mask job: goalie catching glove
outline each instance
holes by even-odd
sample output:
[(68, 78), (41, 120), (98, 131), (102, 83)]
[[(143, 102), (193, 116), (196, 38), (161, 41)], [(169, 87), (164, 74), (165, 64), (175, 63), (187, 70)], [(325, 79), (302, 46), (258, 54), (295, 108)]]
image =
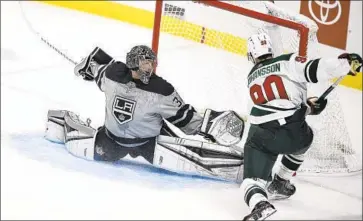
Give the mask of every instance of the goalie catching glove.
[(199, 133), (207, 139), (217, 143), (221, 145), (228, 146), (237, 144), (241, 139), (243, 134), (244, 128), (244, 121), (233, 111), (217, 112), (210, 109), (207, 109), (205, 112), (202, 125)]
[(78, 64), (74, 67), (74, 72), (76, 76), (82, 76), (84, 80), (92, 81), (96, 77), (98, 73), (97, 73), (101, 65), (103, 65), (106, 67), (114, 62), (114, 59), (105, 52), (100, 48), (96, 47), (91, 53)]

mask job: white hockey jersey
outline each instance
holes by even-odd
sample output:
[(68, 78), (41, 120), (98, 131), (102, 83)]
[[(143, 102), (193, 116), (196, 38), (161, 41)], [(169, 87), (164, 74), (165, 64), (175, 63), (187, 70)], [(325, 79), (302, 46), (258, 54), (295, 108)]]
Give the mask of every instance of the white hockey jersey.
[(294, 114), (296, 110), (300, 108), (302, 103), (306, 104), (307, 96), (307, 83), (316, 83), (326, 81), (333, 78), (346, 75), (350, 70), (350, 66), (347, 59), (329, 58), (323, 58), (308, 60), (304, 57), (301, 57), (296, 54), (285, 54), (272, 59), (265, 60), (255, 65), (250, 72), (248, 76), (248, 86), (253, 105), (251, 109), (249, 120), (251, 124), (259, 124), (275, 120), (283, 119)]

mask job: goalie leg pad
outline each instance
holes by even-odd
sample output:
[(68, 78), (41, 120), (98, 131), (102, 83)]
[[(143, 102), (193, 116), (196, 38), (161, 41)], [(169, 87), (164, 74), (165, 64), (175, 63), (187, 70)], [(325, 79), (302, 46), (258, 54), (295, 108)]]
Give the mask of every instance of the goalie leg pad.
[(65, 142), (65, 132), (64, 128), (65, 122), (64, 118), (65, 114), (66, 111), (62, 110), (49, 110), (47, 116), (46, 128), (44, 138), (52, 142), (64, 144)]
[(74, 155), (81, 158), (90, 160), (94, 160), (94, 137), (96, 133), (96, 130), (90, 126), (90, 121), (89, 119), (85, 122), (79, 118), (79, 116), (70, 111), (66, 111), (64, 119), (65, 121), (65, 141), (67, 150)]
[[(177, 143), (172, 144), (171, 142), (163, 142), (164, 139), (158, 139), (155, 149), (153, 165), (171, 171), (184, 174), (197, 175), (209, 177), (219, 178), (221, 179), (239, 183), (242, 181), (243, 161), (240, 157), (227, 157), (223, 154), (217, 155), (216, 154), (204, 155), (202, 149), (203, 145), (199, 148), (186, 145), (181, 145)], [(208, 145), (208, 142), (203, 144)]]
[(73, 155), (80, 158), (88, 160), (94, 160), (95, 148), (94, 140), (93, 137), (90, 137), (78, 136), (78, 132), (74, 131), (70, 133), (74, 138), (67, 141), (65, 145), (67, 150)]
[(49, 110), (48, 113), (47, 128), (45, 134), (45, 138), (53, 142), (61, 143), (65, 144), (67, 150), (72, 154), (78, 157), (93, 160), (94, 156), (94, 140), (93, 138), (96, 132), (96, 130), (90, 126), (90, 121), (89, 119), (85, 122), (79, 118), (79, 116), (70, 111), (62, 110)]
[(78, 64), (75, 66), (74, 71), (76, 76), (81, 76), (86, 80), (94, 80), (98, 73), (97, 73), (101, 65), (103, 65), (107, 66), (113, 63), (114, 59), (99, 47), (96, 47), (91, 53)]
[(200, 132), (207, 138), (211, 138), (211, 140), (216, 142), (219, 144), (227, 146), (234, 145), (240, 142), (243, 134), (244, 128), (244, 122), (242, 118), (241, 118), (233, 111), (217, 112), (210, 109), (207, 109), (205, 112), (203, 121)]

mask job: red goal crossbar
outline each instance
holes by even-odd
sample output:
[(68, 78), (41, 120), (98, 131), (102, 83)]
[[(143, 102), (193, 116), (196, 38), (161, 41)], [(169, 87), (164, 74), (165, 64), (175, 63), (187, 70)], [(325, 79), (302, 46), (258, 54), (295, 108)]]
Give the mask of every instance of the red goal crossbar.
[[(238, 6), (215, 0), (201, 0), (199, 1), (192, 1), (195, 2), (200, 3), (231, 12), (256, 19), (275, 24), (298, 31), (300, 35), (299, 44), (299, 52), (298, 52), (300, 56), (307, 56), (307, 49), (308, 37), (309, 29), (301, 24), (262, 13), (245, 8)], [(157, 0), (155, 9), (154, 22), (152, 44), (152, 48), (156, 54), (158, 54), (159, 42), (162, 13), (163, 0)]]

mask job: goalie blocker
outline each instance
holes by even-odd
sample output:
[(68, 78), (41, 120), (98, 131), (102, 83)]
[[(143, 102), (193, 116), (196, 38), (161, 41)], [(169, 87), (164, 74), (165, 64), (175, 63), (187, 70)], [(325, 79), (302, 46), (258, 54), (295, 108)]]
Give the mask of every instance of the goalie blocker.
[[(59, 143), (64, 143), (68, 151), (73, 155), (87, 160), (104, 161), (115, 161), (127, 159), (131, 156), (133, 161), (149, 164), (171, 171), (187, 174), (219, 178), (225, 180), (241, 183), (242, 179), (243, 152), (239, 149), (214, 143), (187, 139), (177, 137), (173, 131), (164, 123), (160, 136), (152, 138), (139, 138), (137, 143), (128, 143), (128, 139), (115, 136), (103, 126), (95, 129), (90, 126), (90, 119), (84, 121), (77, 115), (70, 111), (62, 110), (49, 110), (47, 119), (45, 137), (48, 140)], [(237, 138), (232, 136), (233, 132), (237, 132), (238, 136), (243, 133), (243, 128), (240, 132), (229, 129), (223, 129), (225, 124), (230, 126), (237, 124), (231, 122), (233, 113), (229, 112), (223, 113), (214, 119), (207, 127), (220, 142), (235, 143)], [(226, 137), (233, 137), (229, 142)]]

